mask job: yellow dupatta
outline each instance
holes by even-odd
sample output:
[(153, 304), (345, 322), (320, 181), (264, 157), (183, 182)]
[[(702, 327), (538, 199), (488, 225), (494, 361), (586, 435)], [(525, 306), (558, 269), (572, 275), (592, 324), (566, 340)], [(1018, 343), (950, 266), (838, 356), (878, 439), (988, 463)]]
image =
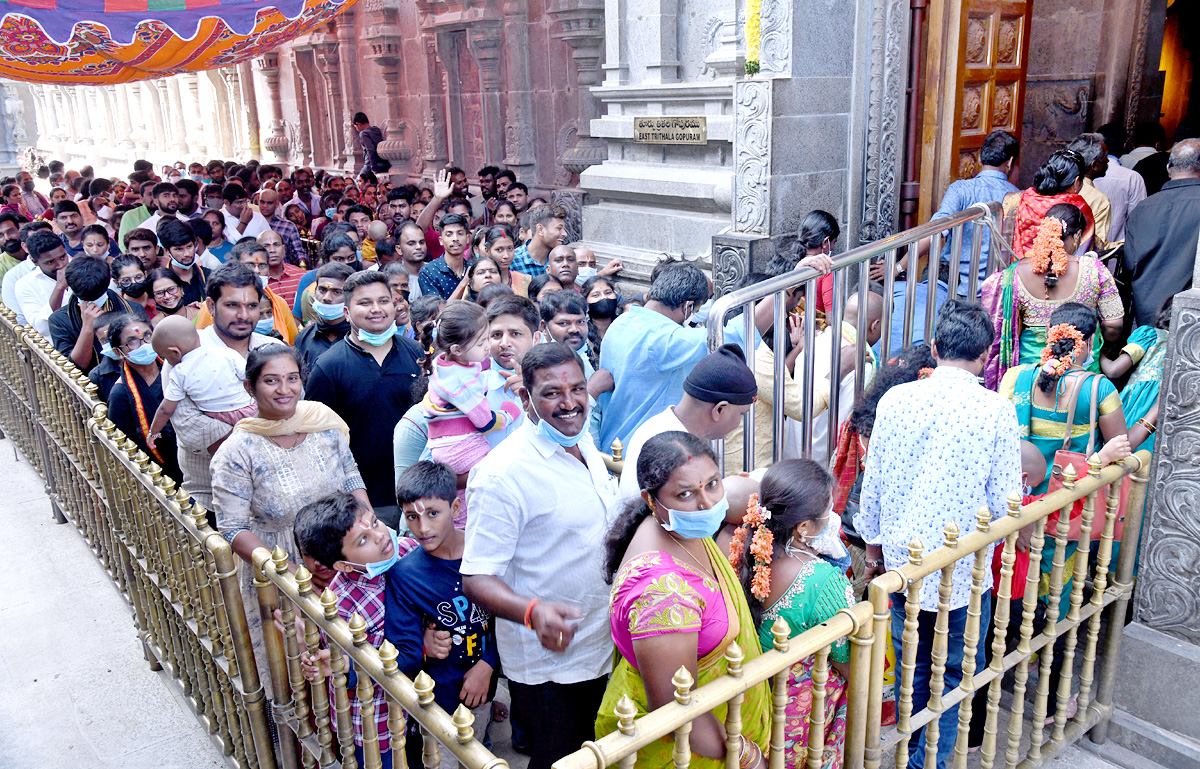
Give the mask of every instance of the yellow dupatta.
[[(697, 680), (694, 688), (704, 685), (726, 673), (728, 664), (724, 656), (730, 644), (736, 640), (744, 655), (744, 663), (754, 659), (762, 653), (752, 616), (740, 583), (728, 560), (711, 539), (704, 539), (705, 548), (725, 602), (729, 626), (726, 636), (714, 650), (699, 660)], [(616, 707), (622, 696), (628, 696), (635, 704), (639, 718), (649, 712), (644, 683), (638, 671), (622, 656), (615, 667), (596, 720), (596, 733), (598, 738), (617, 730)], [(746, 690), (742, 706), (742, 734), (766, 751), (770, 736), (770, 688), (766, 681)], [(638, 752), (636, 766), (645, 769), (663, 769), (672, 765), (673, 742), (669, 736), (645, 747)], [(723, 769), (726, 762), (693, 754), (690, 766), (698, 769)], [(723, 724), (728, 711), (727, 704), (720, 704), (710, 712)]]
[(303, 400), (298, 403), (296, 411), (293, 416), (283, 420), (270, 420), (257, 417), (240, 419), (233, 428), (266, 437), (289, 435), (300, 433), (315, 433), (333, 429), (339, 430), (348, 442), (349, 438), (348, 426), (339, 415), (323, 403)]

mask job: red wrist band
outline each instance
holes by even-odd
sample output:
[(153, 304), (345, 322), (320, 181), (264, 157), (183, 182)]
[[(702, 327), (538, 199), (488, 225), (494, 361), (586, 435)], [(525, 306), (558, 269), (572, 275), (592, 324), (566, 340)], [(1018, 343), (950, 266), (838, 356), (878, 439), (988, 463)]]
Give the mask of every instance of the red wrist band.
[(530, 601), (524, 613), (524, 624), (527, 628), (532, 630), (531, 618), (534, 607), (540, 603), (539, 599), (535, 598)]

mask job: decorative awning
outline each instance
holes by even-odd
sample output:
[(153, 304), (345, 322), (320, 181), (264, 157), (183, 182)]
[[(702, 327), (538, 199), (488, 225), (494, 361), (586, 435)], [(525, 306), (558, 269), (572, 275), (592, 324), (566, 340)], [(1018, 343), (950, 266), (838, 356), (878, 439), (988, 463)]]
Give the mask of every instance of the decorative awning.
[(100, 85), (137, 81), (185, 72), (226, 67), (260, 55), (318, 28), (354, 4), (355, 0), (97, 0), (0, 0), (0, 77), (29, 82), (65, 85), (85, 84)]

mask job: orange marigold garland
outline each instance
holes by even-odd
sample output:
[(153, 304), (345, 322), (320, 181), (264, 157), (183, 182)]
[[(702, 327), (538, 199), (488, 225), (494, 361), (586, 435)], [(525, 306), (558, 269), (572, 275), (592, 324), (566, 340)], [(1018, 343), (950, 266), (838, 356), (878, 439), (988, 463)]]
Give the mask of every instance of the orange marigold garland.
[(932, 374), (934, 370), (933, 368), (926, 367), (919, 369), (918, 376), (918, 380), (923, 380), (929, 378)]
[[(1046, 373), (1060, 377), (1066, 373), (1082, 351), (1084, 340), (1078, 329), (1069, 324), (1061, 324), (1048, 328), (1047, 343), (1041, 353), (1042, 370)], [(1059, 358), (1055, 356), (1053, 349), (1058, 342), (1065, 339), (1073, 340), (1073, 348)]]
[(771, 569), (770, 565), (773, 557), (773, 533), (763, 525), (770, 516), (770, 512), (760, 507), (757, 494), (752, 494), (748, 502), (747, 511), (742, 524), (734, 534), (730, 547), (729, 560), (736, 569), (742, 565), (747, 539), (753, 533), (750, 543), (750, 553), (754, 560), (751, 593), (760, 601), (765, 601), (770, 593)]
[(1066, 252), (1062, 241), (1063, 225), (1060, 220), (1048, 216), (1039, 226), (1032, 245), (1028, 251), (1032, 269), (1035, 274), (1046, 274), (1048, 270), (1056, 276), (1060, 276), (1066, 272), (1069, 260), (1069, 256)]

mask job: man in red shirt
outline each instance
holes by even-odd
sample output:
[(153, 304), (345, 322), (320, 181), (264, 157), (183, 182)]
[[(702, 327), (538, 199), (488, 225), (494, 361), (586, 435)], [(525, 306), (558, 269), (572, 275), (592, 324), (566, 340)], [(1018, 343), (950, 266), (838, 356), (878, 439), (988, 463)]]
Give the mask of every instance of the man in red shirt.
[(268, 256), (269, 275), (267, 286), (290, 306), (293, 304), (299, 283), (305, 272), (302, 268), (286, 263), (285, 252), (283, 241), (278, 232), (269, 229), (258, 236), (258, 243), (266, 249)]

